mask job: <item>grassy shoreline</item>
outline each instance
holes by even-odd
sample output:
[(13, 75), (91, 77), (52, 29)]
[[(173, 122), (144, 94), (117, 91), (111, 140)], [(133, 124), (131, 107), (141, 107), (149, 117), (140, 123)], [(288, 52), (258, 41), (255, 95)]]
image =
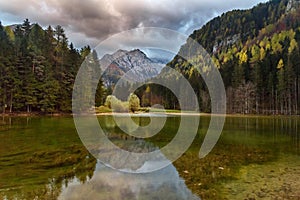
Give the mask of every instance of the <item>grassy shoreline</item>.
[(72, 116), (72, 113), (56, 112), (58, 113), (45, 113), (33, 112), (27, 113), (29, 112), (14, 112), (10, 113), (0, 113), (0, 116), (5, 117), (24, 117), (41, 116)]
[[(240, 113), (218, 114), (205, 113), (189, 111), (171, 110), (160, 110), (156, 109), (154, 110), (149, 112), (139, 111), (134, 113), (128, 112), (114, 112), (112, 111), (102, 112), (88, 113), (93, 115), (94, 114), (98, 116), (107, 116), (116, 115), (120, 114), (120, 115), (124, 114), (137, 115), (150, 113), (155, 114), (165, 114), (171, 116), (215, 116), (236, 117), (260, 118), (262, 117), (283, 118), (296, 118), (300, 117), (300, 115), (277, 115), (255, 114), (238, 114)], [(43, 116), (61, 117), (68, 116), (72, 116), (75, 114), (71, 113), (58, 112), (56, 113), (49, 113), (29, 112), (31, 113), (23, 112), (14, 112), (12, 113), (0, 113), (1, 118), (2, 117), (29, 117), (38, 116), (36, 117)]]

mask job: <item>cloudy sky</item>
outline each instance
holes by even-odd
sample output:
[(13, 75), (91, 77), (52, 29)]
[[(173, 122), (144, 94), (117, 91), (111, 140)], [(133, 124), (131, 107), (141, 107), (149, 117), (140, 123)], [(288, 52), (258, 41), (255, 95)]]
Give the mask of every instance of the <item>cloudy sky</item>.
[(94, 46), (101, 41), (118, 32), (138, 27), (159, 27), (168, 28), (186, 34), (190, 34), (193, 30), (198, 29), (206, 22), (228, 10), (250, 8), (260, 2), (266, 2), (266, 0), (180, 0), (86, 0), (15, 0), (0, 0), (0, 19), (3, 25), (7, 25), (21, 22), (27, 17), (32, 23), (36, 22), (43, 26), (60, 24), (65, 28), (68, 38), (78, 47), (88, 44)]

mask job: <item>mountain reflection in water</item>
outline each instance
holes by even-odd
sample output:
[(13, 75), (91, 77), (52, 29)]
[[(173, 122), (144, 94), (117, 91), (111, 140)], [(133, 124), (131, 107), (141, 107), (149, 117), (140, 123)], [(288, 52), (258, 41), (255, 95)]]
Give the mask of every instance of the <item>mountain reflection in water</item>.
[[(80, 199), (92, 199), (105, 200), (110, 199), (119, 200), (124, 199), (128, 200), (143, 199), (148, 200), (152, 199), (189, 200), (200, 200), (200, 198), (194, 195), (187, 187), (183, 179), (179, 175), (175, 167), (172, 165), (155, 172), (143, 174), (133, 174), (120, 172), (107, 167), (99, 162), (98, 161), (94, 175), (90, 180), (83, 184), (78, 183), (74, 181), (64, 188), (58, 199), (68, 199), (73, 200)], [(156, 163), (147, 163), (151, 165)]]

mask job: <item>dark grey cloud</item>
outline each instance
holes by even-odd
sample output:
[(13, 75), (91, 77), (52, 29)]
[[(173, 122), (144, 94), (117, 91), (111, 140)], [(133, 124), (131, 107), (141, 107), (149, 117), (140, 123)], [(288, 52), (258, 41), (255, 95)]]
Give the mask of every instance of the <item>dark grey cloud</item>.
[(0, 19), (5, 24), (20, 22), (19, 20), (28, 18), (33, 22), (37, 22), (43, 26), (60, 24), (65, 28), (71, 41), (74, 41), (77, 47), (87, 43), (95, 43), (104, 39), (113, 34), (126, 30), (138, 27), (163, 27), (179, 31), (186, 34), (190, 34), (195, 29), (199, 28), (210, 19), (228, 10), (240, 8), (249, 8), (259, 3), (267, 0), (251, 0), (247, 1), (233, 0), (187, 0), (183, 1), (177, 0), (161, 0), (157, 1), (145, 0), (74, 0), (12, 0), (8, 1), (0, 0)]

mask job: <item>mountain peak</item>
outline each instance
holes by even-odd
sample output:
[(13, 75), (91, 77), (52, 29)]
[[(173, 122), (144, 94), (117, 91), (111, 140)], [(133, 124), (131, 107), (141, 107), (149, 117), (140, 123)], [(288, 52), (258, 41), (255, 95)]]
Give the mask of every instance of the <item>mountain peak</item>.
[(130, 51), (123, 50), (119, 50), (112, 54), (107, 54), (100, 59), (100, 64), (105, 71), (104, 74), (104, 78), (107, 85), (110, 85), (116, 83), (120, 77), (124, 76), (125, 74), (129, 72), (131, 76), (135, 79), (139, 81), (148, 79), (155, 76), (160, 73), (161, 69), (165, 66), (164, 65), (148, 58), (144, 52), (139, 49), (135, 49)]
[(146, 54), (139, 49), (135, 49), (129, 52), (133, 53), (137, 53), (144, 54), (144, 55)]
[(142, 57), (148, 59), (148, 58), (144, 52), (143, 53), (140, 49), (136, 49), (129, 51), (120, 49), (115, 52), (111, 54), (107, 54), (102, 57), (106, 59), (107, 60), (108, 58), (111, 62), (112, 61), (119, 58), (120, 57), (126, 56), (129, 57)]
[(126, 50), (118, 49), (120, 50), (118, 50), (114, 53), (112, 54), (125, 54), (129, 52)]
[(149, 59), (144, 52), (143, 52), (139, 49), (135, 49), (129, 52), (128, 53), (129, 56), (136, 57), (140, 57), (142, 59)]

